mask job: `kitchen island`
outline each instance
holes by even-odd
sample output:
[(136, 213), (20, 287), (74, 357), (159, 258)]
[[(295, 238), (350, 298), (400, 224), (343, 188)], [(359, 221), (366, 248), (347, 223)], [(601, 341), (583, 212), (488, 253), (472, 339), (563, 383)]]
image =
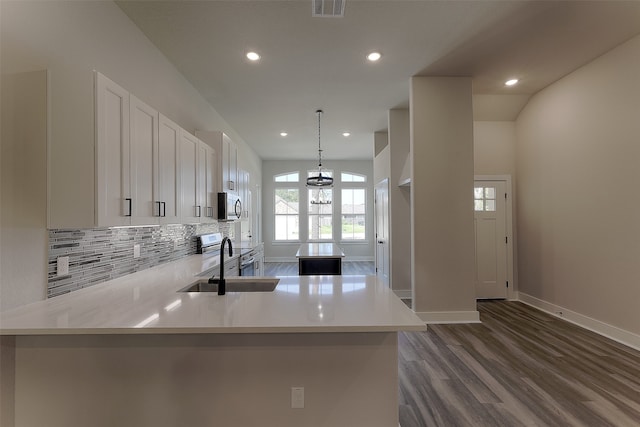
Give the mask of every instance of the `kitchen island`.
[[(214, 259), (196, 255), (65, 295), (8, 311), (0, 317), (2, 340), (2, 415), (13, 409), (12, 423), (17, 427), (39, 425), (72, 427), (77, 426), (265, 426), (398, 427), (398, 360), (397, 333), (402, 330), (423, 330), (427, 327), (391, 291), (372, 276), (318, 276), (282, 277), (274, 291), (218, 294), (176, 292), (194, 281), (196, 275), (216, 265)], [(304, 388), (302, 399), (298, 387)]]
[(339, 246), (334, 243), (302, 243), (296, 254), (299, 265), (299, 275), (342, 275), (342, 259), (346, 256)]

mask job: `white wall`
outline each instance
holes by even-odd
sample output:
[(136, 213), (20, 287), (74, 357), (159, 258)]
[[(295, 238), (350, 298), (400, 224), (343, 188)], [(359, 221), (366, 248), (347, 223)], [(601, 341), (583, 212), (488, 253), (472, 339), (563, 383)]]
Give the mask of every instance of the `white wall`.
[[(261, 160), (211, 106), (114, 3), (107, 1), (0, 1), (0, 46), (2, 75), (47, 69), (49, 74), (49, 145), (48, 180), (50, 200), (48, 206), (49, 228), (91, 228), (94, 223), (94, 129), (93, 69), (101, 72), (192, 133), (196, 130), (223, 130), (239, 145), (239, 166), (251, 173), (254, 190), (260, 186), (261, 174)], [(45, 296), (46, 283), (28, 282), (3, 283), (3, 287), (28, 287), (29, 300), (33, 300), (36, 294)], [(24, 251), (36, 253), (43, 250), (42, 242), (24, 239)], [(3, 242), (2, 253), (7, 250)]]
[[(345, 252), (346, 260), (363, 260), (372, 261), (374, 257), (374, 240), (373, 175), (373, 162), (364, 160), (343, 161), (327, 160), (322, 163), (325, 169), (333, 170), (334, 176), (339, 178), (341, 172), (346, 171), (361, 174), (367, 176), (367, 208), (366, 231), (367, 237), (364, 242), (345, 242), (340, 240), (340, 191), (342, 187), (339, 179), (334, 179), (334, 194), (333, 209), (334, 240)], [(317, 170), (317, 162), (311, 161), (286, 161), (264, 160), (263, 165), (263, 189), (262, 196), (263, 218), (263, 238), (265, 245), (265, 258), (269, 261), (296, 261), (295, 255), (301, 242), (288, 243), (284, 242), (275, 242), (274, 225), (274, 200), (275, 188), (274, 175), (288, 172), (299, 171), (301, 178), (306, 176), (306, 170)], [(307, 201), (305, 184), (302, 180), (297, 187), (301, 192), (300, 205), (305, 207)], [(306, 236), (306, 227), (308, 227), (305, 214), (300, 219), (301, 237)]]
[(640, 300), (640, 200), (638, 196), (640, 179), (640, 35), (536, 94), (521, 113), (517, 121), (517, 203), (519, 246), (519, 275), (520, 291), (539, 299), (633, 333), (640, 334), (639, 304)]

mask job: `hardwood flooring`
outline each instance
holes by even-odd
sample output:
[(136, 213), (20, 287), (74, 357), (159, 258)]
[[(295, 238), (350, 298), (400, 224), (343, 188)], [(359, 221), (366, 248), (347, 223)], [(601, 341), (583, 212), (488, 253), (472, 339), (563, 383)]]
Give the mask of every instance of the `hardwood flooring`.
[(502, 301), (477, 302), (482, 324), (430, 325), (428, 331), (417, 333), (400, 333), (399, 338), (400, 422), (402, 427), (445, 426), (450, 427), (477, 426), (606, 426), (627, 427), (640, 426), (640, 352), (518, 302)]
[[(285, 276), (298, 275), (298, 262), (264, 262), (265, 270), (265, 276)], [(343, 275), (364, 275), (375, 274), (375, 267), (374, 262), (362, 261), (346, 261), (342, 263), (342, 269)]]

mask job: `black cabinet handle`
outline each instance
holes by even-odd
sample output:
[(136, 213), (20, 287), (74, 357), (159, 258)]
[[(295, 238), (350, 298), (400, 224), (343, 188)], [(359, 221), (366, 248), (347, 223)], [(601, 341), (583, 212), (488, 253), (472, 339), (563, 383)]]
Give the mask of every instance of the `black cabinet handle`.
[(199, 217), (197, 218), (201, 217), (201, 206), (199, 205), (195, 207), (198, 209), (196, 217)]
[(161, 203), (163, 202), (158, 201), (154, 202), (157, 204), (157, 216), (159, 217), (163, 216), (161, 214)]
[(162, 217), (166, 217), (166, 202), (163, 201), (162, 203), (161, 201), (163, 209), (162, 213)]
[(130, 198), (125, 198), (125, 199), (128, 203), (128, 214), (125, 214), (125, 216), (131, 217), (132, 215), (132, 199)]

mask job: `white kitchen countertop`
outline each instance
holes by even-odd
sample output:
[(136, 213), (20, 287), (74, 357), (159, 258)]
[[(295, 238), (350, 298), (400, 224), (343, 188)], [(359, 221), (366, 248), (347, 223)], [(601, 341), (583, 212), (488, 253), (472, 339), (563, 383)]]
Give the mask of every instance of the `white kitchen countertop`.
[(224, 297), (211, 292), (195, 293), (176, 292), (198, 279), (196, 275), (218, 265), (218, 257), (210, 255), (194, 255), (48, 300), (32, 303), (0, 314), (0, 335), (125, 334), (230, 333), (349, 332), (381, 332), (426, 330), (426, 326), (392, 291), (373, 276), (294, 276), (282, 277), (274, 292), (227, 293)]

